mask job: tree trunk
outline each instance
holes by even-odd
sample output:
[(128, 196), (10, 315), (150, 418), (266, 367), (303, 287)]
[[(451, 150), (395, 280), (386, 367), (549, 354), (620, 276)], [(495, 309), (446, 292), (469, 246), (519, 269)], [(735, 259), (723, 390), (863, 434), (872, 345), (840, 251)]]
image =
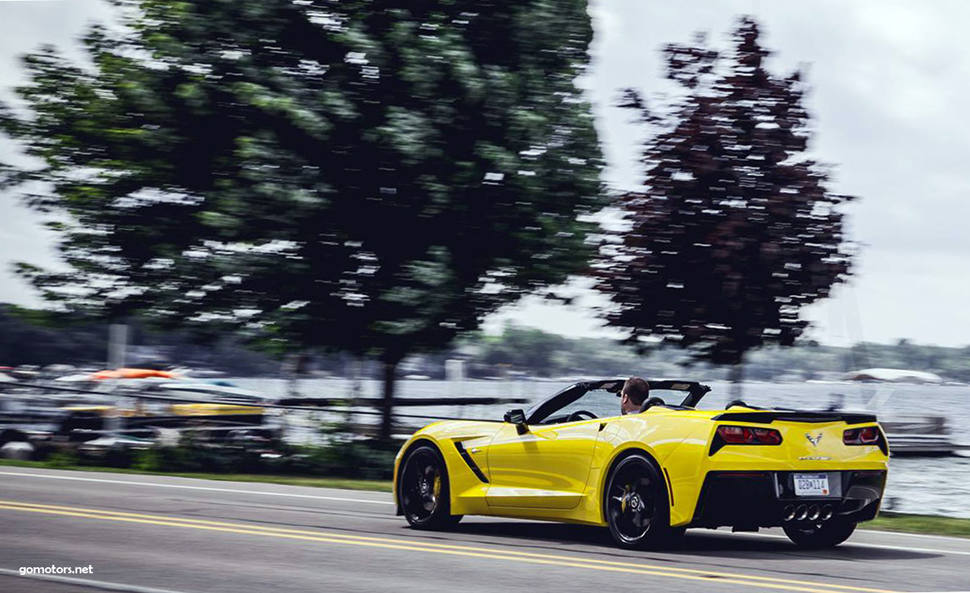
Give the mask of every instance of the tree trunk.
[(733, 365), (730, 374), (730, 380), (732, 384), (731, 394), (732, 392), (732, 399), (742, 399), (744, 367), (743, 360)]
[(383, 361), (383, 390), (382, 413), (382, 421), (379, 436), (382, 441), (387, 442), (391, 440), (392, 426), (392, 415), (394, 396), (396, 367), (399, 361), (394, 361)]

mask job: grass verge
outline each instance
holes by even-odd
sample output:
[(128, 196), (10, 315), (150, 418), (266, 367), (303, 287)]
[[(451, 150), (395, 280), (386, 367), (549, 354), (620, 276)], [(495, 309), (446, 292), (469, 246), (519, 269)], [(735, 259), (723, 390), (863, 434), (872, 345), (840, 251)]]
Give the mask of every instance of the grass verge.
[(970, 538), (970, 519), (952, 518), (948, 517), (924, 515), (904, 514), (883, 511), (876, 520), (862, 524), (862, 528), (874, 530), (954, 536)]
[(169, 476), (224, 481), (235, 481), (329, 488), (347, 489), (386, 492), (392, 492), (392, 483), (388, 481), (305, 476), (256, 474), (208, 473), (174, 472), (159, 472), (147, 471), (130, 468), (116, 468), (92, 466), (63, 465), (37, 461), (23, 461), (0, 459), (0, 466), (27, 467), (79, 471), (92, 471), (109, 473)]

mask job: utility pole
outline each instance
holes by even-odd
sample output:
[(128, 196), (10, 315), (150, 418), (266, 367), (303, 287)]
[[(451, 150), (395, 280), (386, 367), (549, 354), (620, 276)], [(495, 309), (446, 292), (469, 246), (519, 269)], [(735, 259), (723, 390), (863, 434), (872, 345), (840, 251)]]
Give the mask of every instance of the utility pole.
[(108, 357), (108, 368), (115, 369), (123, 368), (125, 365), (126, 352), (128, 336), (128, 324), (111, 324), (109, 328)]

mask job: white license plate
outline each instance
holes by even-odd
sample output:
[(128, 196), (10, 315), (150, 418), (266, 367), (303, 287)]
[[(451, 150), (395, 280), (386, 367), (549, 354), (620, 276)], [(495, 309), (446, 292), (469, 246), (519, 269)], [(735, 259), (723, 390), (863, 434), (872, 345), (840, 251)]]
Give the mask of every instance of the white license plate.
[(794, 488), (796, 496), (828, 496), (830, 493), (829, 483), (827, 474), (794, 474)]

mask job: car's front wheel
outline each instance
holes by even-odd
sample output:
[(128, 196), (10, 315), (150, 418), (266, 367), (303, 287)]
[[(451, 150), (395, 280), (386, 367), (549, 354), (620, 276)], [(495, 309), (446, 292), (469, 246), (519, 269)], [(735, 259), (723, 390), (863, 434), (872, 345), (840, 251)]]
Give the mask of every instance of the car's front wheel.
[(678, 531), (670, 529), (669, 514), (665, 483), (653, 465), (642, 455), (631, 455), (618, 462), (609, 475), (605, 492), (604, 509), (610, 532), (617, 544), (625, 548), (644, 548), (657, 547), (669, 542)]
[(406, 519), (411, 526), (418, 529), (443, 529), (458, 523), (462, 517), (450, 514), (449, 484), (446, 464), (438, 450), (430, 445), (421, 445), (410, 451), (403, 462), (398, 489), (398, 501)]
[(801, 547), (813, 549), (829, 548), (839, 545), (850, 537), (856, 528), (856, 524), (836, 521), (831, 522), (803, 525), (788, 525), (783, 528), (786, 534), (792, 542)]

